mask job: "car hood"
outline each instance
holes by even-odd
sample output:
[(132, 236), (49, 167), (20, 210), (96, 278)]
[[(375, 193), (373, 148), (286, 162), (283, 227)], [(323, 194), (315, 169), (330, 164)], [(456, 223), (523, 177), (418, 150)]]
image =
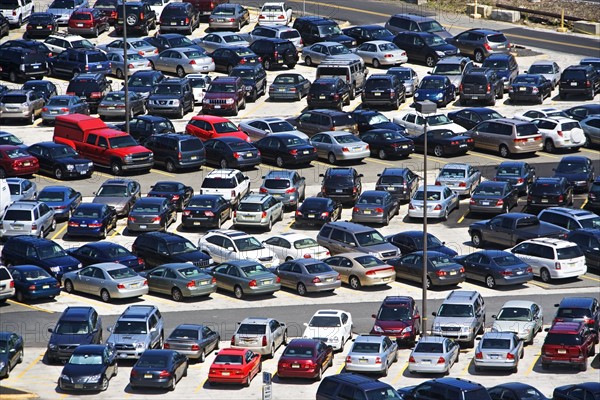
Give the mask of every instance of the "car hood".
[(52, 333), (51, 338), (50, 336), (49, 344), (59, 345), (68, 344), (79, 344), (77, 345), (86, 344), (92, 344), (93, 334), (66, 334)]
[(492, 327), (492, 331), (507, 332), (512, 332), (517, 333), (526, 331), (534, 326), (534, 321), (504, 321), (495, 320)]
[(101, 196), (103, 197), (95, 197), (92, 202), (98, 204), (105, 204), (109, 206), (113, 207), (116, 209), (122, 209), (128, 202), (129, 198), (119, 197)]
[(107, 343), (118, 344), (124, 344), (145, 343), (149, 343), (149, 336), (146, 334), (120, 334), (112, 333), (107, 340)]
[(210, 99), (229, 98), (236, 98), (236, 94), (231, 92), (206, 92), (205, 95), (205, 99)]
[(64, 164), (73, 164), (78, 165), (83, 164), (87, 164), (91, 162), (90, 160), (79, 157), (65, 157), (57, 160), (54, 160), (60, 162)]
[(441, 89), (418, 89), (415, 94), (415, 97), (422, 98), (431, 98), (439, 95), (443, 95), (444, 91)]
[(60, 373), (70, 377), (79, 376), (90, 376), (102, 374), (105, 370), (105, 365), (102, 364), (98, 365), (78, 365), (66, 364), (63, 368), (62, 373)]
[(440, 326), (467, 326), (465, 327), (475, 326), (477, 321), (475, 317), (446, 317), (436, 316), (433, 322), (434, 328)]
[(401, 331), (405, 328), (412, 325), (407, 321), (382, 321), (378, 320), (374, 324), (380, 327), (384, 330), (396, 330)]
[(343, 333), (341, 327), (314, 327), (308, 326), (303, 334), (303, 338), (326, 338), (341, 337)]

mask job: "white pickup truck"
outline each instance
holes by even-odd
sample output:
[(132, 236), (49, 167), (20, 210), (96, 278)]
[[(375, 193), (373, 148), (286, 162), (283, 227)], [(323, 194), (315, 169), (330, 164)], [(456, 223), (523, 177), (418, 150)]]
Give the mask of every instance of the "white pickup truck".
[(20, 27), (26, 19), (27, 20), (34, 11), (34, 4), (32, 0), (0, 0), (0, 12), (3, 16), (7, 18), (9, 22), (12, 26)]
[(292, 8), (283, 2), (268, 2), (263, 4), (259, 14), (258, 23), (260, 25), (288, 25), (292, 20)]

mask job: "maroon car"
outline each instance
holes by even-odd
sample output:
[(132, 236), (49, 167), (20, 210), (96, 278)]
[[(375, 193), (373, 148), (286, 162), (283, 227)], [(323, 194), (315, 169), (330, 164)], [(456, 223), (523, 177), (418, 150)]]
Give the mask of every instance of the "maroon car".
[(404, 342), (410, 345), (414, 344), (416, 338), (420, 333), (421, 319), (418, 308), (415, 301), (412, 297), (404, 296), (387, 296), (381, 305), (378, 313), (371, 316), (376, 319), (374, 325), (370, 333), (374, 335), (386, 335), (391, 339), (400, 342)]
[(38, 172), (39, 168), (39, 163), (37, 158), (31, 155), (25, 150), (19, 147), (11, 145), (0, 145), (0, 179), (8, 177), (30, 175)]
[(595, 345), (597, 334), (594, 330), (589, 328), (585, 322), (556, 322), (549, 328), (541, 352), (541, 364), (543, 369), (547, 370), (550, 365), (575, 366), (582, 371), (586, 371), (588, 366), (588, 356), (595, 356)]
[(237, 115), (240, 109), (244, 109), (246, 105), (245, 98), (246, 90), (243, 81), (240, 77), (216, 77), (211, 83), (204, 96), (202, 107), (203, 113), (208, 114), (228, 114)]
[(331, 346), (326, 345), (323, 341), (314, 339), (293, 339), (288, 344), (278, 362), (277, 373), (279, 378), (306, 378), (320, 380), (324, 371), (333, 365), (333, 350)]

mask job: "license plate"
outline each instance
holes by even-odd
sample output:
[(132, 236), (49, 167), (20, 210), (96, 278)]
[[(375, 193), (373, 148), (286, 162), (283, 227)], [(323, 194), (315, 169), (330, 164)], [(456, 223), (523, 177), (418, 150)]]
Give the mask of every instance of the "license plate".
[(198, 158), (198, 156), (191, 156), (190, 159), (193, 160), (197, 160)]
[(77, 389), (83, 389), (84, 384), (83, 386), (83, 384), (74, 384), (74, 388)]
[(498, 359), (498, 355), (490, 355), (490, 358), (496, 360), (494, 359)]
[(528, 138), (527, 142), (528, 141), (529, 142), (533, 142), (536, 140), (533, 138)]
[(230, 372), (221, 372), (221, 375), (224, 376), (229, 376), (230, 374)]
[(205, 285), (209, 283), (209, 281), (207, 280), (202, 280), (204, 281), (200, 281), (200, 285)]
[(526, 91), (526, 87), (521, 87), (520, 86), (519, 91)]
[(371, 214), (371, 210), (363, 210), (363, 213), (366, 214)]
[(201, 225), (201, 222), (194, 222), (193, 224), (198, 226)]
[(516, 274), (518, 275), (522, 275), (523, 273), (523, 271), (517, 271)]
[(283, 60), (279, 60), (276, 62), (280, 63), (283, 63)]
[(300, 368), (300, 365), (298, 364), (292, 364), (292, 366), (290, 367), (295, 368)]
[(377, 92), (373, 94), (375, 95), (373, 96), (381, 96), (381, 93)]
[(177, 23), (175, 22), (171, 22), (172, 27), (173, 26), (177, 25)]
[(48, 285), (44, 285), (43, 284), (42, 289), (49, 289), (50, 286)]
[(566, 354), (566, 349), (558, 349), (557, 353), (560, 354)]
[(252, 157), (252, 153), (248, 153), (247, 152), (246, 157)]
[(547, 199), (542, 199), (541, 202), (543, 203), (547, 203), (550, 201)]
[(51, 110), (50, 113), (53, 114), (58, 114), (58, 110)]
[(323, 100), (324, 98), (325, 100), (325, 96), (321, 95), (320, 97), (319, 95), (319, 99)]
[(341, 193), (344, 191), (340, 189), (336, 189), (335, 193), (336, 192), (337, 193)]
[(84, 175), (87, 174), (88, 171), (82, 170), (81, 172), (80, 170), (80, 175)]
[(271, 282), (271, 280), (262, 280), (262, 284), (264, 285), (272, 283)]
[(333, 280), (333, 278), (327, 278), (326, 277), (325, 282), (332, 282)]
[(24, 162), (23, 165), (26, 166), (30, 166), (30, 162)]
[(359, 363), (365, 364), (369, 361), (368, 360), (364, 359), (359, 359)]
[(467, 147), (467, 144), (463, 144), (459, 145), (460, 148), (464, 148)]
[(356, 152), (360, 151), (361, 149), (361, 147), (355, 147), (352, 149)]
[(137, 283), (132, 283), (131, 285), (130, 283), (130, 288), (134, 288), (138, 287), (139, 284)]
[(395, 189), (394, 186), (388, 186), (388, 190), (394, 190)]
[(455, 275), (458, 273), (456, 271), (452, 271), (451, 270), (450, 275)]
[(571, 82), (570, 85), (573, 86), (577, 86), (577, 82)]
[(221, 105), (215, 105), (214, 108), (216, 109), (220, 109), (221, 107)]
[(303, 154), (309, 154), (309, 152), (310, 151), (307, 150), (303, 151)]
[(113, 110), (117, 107), (111, 106), (109, 106), (108, 108), (109, 110)]
[(403, 149), (407, 149), (408, 147), (408, 145), (403, 145), (402, 147)]
[(317, 216), (314, 214), (308, 214), (308, 217), (310, 218), (314, 218)]
[(36, 29), (41, 29), (44, 27), (40, 26), (37, 26)]
[(144, 374), (144, 378), (147, 379), (151, 379), (153, 377), (152, 374)]
[(83, 23), (77, 23), (76, 26), (79, 27), (83, 27)]
[(485, 206), (489, 206), (490, 204), (491, 203), (486, 201), (481, 203), (481, 204)]
[(479, 96), (472, 96), (472, 99), (476, 100), (479, 99)]
[(147, 227), (147, 225), (140, 225), (141, 230), (142, 229), (146, 229)]
[(279, 88), (278, 91), (283, 92), (287, 91), (286, 90), (285, 88)]

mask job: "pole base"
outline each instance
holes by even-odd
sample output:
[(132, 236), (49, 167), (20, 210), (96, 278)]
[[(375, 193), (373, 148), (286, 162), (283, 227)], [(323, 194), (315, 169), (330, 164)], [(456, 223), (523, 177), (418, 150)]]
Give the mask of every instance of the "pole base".
[(470, 14), (469, 16), (474, 19), (479, 19), (483, 16), (481, 14), (477, 13), (472, 13), (474, 14)]
[(560, 33), (564, 33), (568, 32), (568, 29), (564, 27), (560, 27), (555, 30)]

